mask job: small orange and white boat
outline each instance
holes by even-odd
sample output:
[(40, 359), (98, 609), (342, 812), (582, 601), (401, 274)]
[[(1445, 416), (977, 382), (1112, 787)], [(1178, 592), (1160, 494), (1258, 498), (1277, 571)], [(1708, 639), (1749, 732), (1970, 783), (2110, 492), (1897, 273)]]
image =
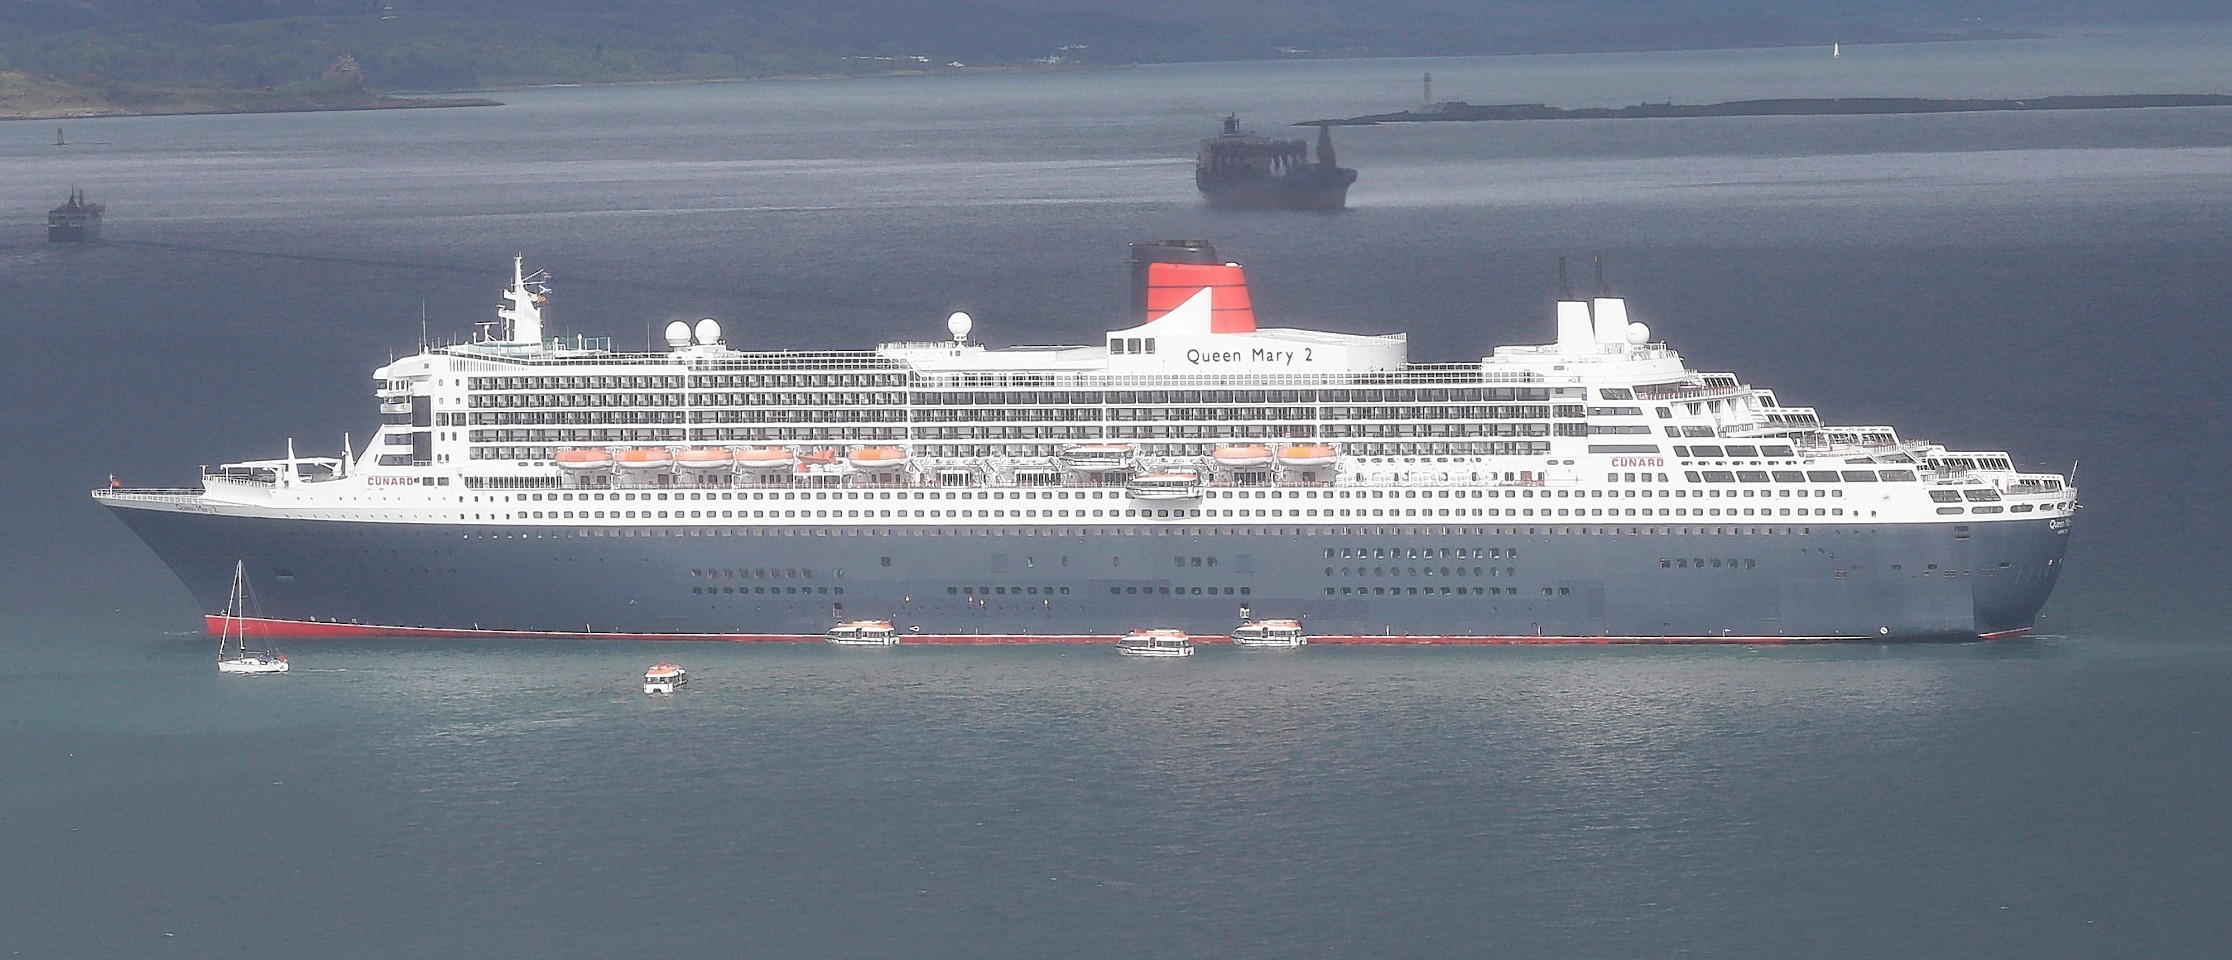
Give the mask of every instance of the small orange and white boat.
[(885, 472), (894, 471), (904, 468), (910, 459), (909, 454), (904, 449), (893, 447), (856, 447), (847, 454), (847, 460), (857, 469), (874, 472)]
[(661, 661), (648, 669), (644, 676), (644, 689), (647, 694), (671, 694), (687, 682), (686, 670), (676, 665)]
[(1202, 496), (1200, 475), (1190, 470), (1172, 470), (1145, 474), (1132, 477), (1126, 485), (1126, 493), (1130, 498), (1142, 500), (1176, 500), (1197, 499)]
[(1114, 472), (1129, 469), (1132, 459), (1133, 449), (1127, 444), (1083, 444), (1066, 448), (1060, 456), (1061, 463), (1066, 468), (1083, 472)]
[(719, 447), (710, 448), (690, 448), (679, 451), (675, 456), (677, 463), (685, 469), (700, 470), (728, 470), (736, 460), (735, 455), (730, 449)]
[(1138, 657), (1163, 658), (1187, 657), (1194, 655), (1195, 648), (1189, 635), (1181, 631), (1169, 629), (1135, 630), (1118, 641), (1118, 651), (1121, 655)]
[(555, 460), (560, 469), (583, 471), (608, 469), (613, 465), (614, 459), (610, 451), (602, 448), (580, 448), (578, 449), (562, 449), (556, 452)]
[(858, 620), (838, 624), (825, 633), (825, 640), (831, 644), (842, 646), (893, 646), (899, 643), (899, 633), (889, 620)]
[(641, 471), (645, 472), (668, 469), (674, 464), (674, 454), (664, 447), (642, 447), (621, 450), (614, 456), (618, 466), (625, 470)]
[(797, 455), (790, 448), (785, 447), (745, 448), (735, 454), (735, 463), (748, 470), (762, 470), (779, 471), (791, 469), (797, 462)]
[(1284, 447), (1278, 453), (1279, 463), (1286, 467), (1305, 468), (1323, 467), (1334, 465), (1338, 460), (1338, 451), (1332, 446), (1324, 444), (1297, 444)]
[(1298, 620), (1278, 619), (1254, 620), (1245, 621), (1235, 628), (1229, 636), (1235, 647), (1285, 649), (1298, 648), (1307, 644), (1307, 638)]
[(1213, 451), (1212, 456), (1220, 465), (1230, 468), (1240, 469), (1257, 468), (1268, 466), (1273, 462), (1273, 453), (1270, 447), (1257, 444), (1218, 446)]

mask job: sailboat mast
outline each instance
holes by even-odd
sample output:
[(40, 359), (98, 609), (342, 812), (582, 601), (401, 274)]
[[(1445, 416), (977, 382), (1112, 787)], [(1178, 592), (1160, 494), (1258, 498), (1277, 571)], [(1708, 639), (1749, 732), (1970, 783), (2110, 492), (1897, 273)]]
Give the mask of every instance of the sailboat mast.
[(244, 560), (236, 560), (236, 569), (221, 630), (220, 647), (220, 659), (224, 660), (237, 630), (242, 651), (245, 656), (245, 643), (244, 626), (239, 622), (243, 612), (244, 598)]

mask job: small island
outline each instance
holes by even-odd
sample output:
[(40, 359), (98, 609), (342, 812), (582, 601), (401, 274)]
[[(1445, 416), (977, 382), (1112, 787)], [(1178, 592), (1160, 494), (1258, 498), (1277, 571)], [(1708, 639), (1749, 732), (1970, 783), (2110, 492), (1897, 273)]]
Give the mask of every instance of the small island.
[(1616, 108), (1557, 108), (1538, 103), (1481, 105), (1460, 101), (1441, 101), (1418, 109), (1345, 118), (1303, 121), (1300, 125), (1362, 125), (1415, 122), (1797, 116), (1887, 115), (1978, 112), (2232, 106), (2232, 96), (2208, 94), (2063, 95), (2025, 99), (1942, 99), (1883, 97), (1742, 100), (1700, 105), (1648, 103)]

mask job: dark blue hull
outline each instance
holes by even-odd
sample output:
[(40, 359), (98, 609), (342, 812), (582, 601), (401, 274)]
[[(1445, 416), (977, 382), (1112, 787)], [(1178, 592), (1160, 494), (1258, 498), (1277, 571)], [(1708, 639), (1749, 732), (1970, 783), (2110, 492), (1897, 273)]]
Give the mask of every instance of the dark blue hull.
[(235, 561), (244, 559), (263, 617), (454, 629), (613, 634), (819, 635), (835, 619), (884, 618), (927, 635), (1113, 635), (1146, 625), (1222, 634), (1247, 606), (1256, 616), (1301, 618), (1312, 637), (1717, 639), (1969, 639), (2029, 629), (2054, 586), (2067, 545), (2067, 521), (1818, 526), (1292, 526), (637, 528), (369, 523), (230, 517), (113, 505), (211, 613), (224, 606)]

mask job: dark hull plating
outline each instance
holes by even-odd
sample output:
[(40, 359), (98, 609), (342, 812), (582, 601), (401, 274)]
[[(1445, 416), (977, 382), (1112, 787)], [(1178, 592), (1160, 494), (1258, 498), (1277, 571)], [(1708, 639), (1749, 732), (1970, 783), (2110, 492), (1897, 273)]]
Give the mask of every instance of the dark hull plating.
[(888, 618), (927, 637), (1113, 636), (1146, 625), (1221, 635), (1247, 605), (1256, 616), (1300, 617), (1311, 636), (1672, 640), (1968, 639), (2021, 632), (2030, 627), (2057, 579), (2068, 536), (2066, 521), (1782, 527), (1473, 526), (1006, 528), (628, 529), (398, 524), (242, 518), (115, 506), (210, 613), (223, 608), (235, 559), (244, 560), (263, 615), (272, 619), (548, 634), (817, 637), (834, 619)]
[(1310, 167), (1280, 176), (1239, 176), (1209, 177), (1197, 175), (1197, 186), (1211, 207), (1228, 209), (1340, 210), (1345, 208), (1346, 193), (1356, 177), (1355, 171), (1341, 167), (1329, 172)]

